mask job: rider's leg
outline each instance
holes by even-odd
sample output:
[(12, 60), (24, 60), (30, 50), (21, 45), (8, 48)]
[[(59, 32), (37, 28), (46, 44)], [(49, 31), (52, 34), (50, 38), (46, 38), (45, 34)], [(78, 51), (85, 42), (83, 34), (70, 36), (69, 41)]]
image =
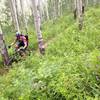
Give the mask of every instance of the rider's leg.
[(20, 41), (16, 42), (15, 49), (16, 52), (20, 47), (20, 42), (18, 42)]
[[(25, 50), (27, 49), (21, 49), (21, 56), (25, 57), (26, 55)], [(21, 47), (24, 47), (25, 46), (23, 40), (20, 44)]]

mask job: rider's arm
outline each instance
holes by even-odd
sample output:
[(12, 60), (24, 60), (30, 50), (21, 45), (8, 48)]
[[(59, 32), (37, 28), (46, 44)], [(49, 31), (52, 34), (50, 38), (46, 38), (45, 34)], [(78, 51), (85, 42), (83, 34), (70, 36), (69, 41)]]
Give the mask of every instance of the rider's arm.
[(11, 42), (11, 46), (13, 46), (16, 42), (16, 38), (12, 44)]
[(24, 44), (23, 50), (24, 49), (27, 47), (27, 41), (25, 39)]

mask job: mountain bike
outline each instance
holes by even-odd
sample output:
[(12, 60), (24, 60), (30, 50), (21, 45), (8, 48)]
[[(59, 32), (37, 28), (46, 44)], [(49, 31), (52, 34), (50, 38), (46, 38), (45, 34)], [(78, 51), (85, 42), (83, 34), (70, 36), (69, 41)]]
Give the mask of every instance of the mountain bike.
[(11, 65), (13, 62), (17, 62), (16, 63), (20, 61), (21, 61), (22, 58), (28, 56), (30, 56), (31, 51), (29, 49), (23, 50), (25, 49), (21, 49), (19, 50), (15, 50), (15, 51), (9, 59), (8, 64), (9, 65)]

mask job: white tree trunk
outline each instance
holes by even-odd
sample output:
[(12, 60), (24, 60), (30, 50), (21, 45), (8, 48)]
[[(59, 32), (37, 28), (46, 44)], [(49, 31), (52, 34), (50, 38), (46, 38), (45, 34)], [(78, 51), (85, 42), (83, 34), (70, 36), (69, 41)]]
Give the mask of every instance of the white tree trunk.
[(74, 0), (74, 19), (78, 18), (77, 17), (77, 0)]
[(82, 0), (77, 0), (77, 12), (78, 16), (79, 28), (81, 31), (83, 24), (83, 19), (82, 6)]
[(10, 8), (12, 21), (13, 24), (16, 31), (16, 23), (15, 18), (13, 5), (12, 0), (9, 0)]
[(46, 0), (45, 10), (46, 8), (46, 14), (47, 20), (49, 20), (49, 16), (48, 7), (48, 2)]
[(62, 11), (63, 13), (62, 8), (62, 0), (60, 0), (60, 14), (62, 17)]
[(56, 19), (56, 5), (55, 0), (52, 0), (53, 10), (53, 19)]
[(17, 11), (16, 6), (17, 5), (15, 1), (16, 0), (11, 0), (12, 6), (14, 12), (15, 20), (16, 26), (15, 24), (16, 28), (16, 31), (20, 31), (19, 24)]
[(32, 8), (34, 15), (34, 22), (37, 35), (38, 40), (38, 44), (39, 48), (41, 54), (44, 54), (45, 48), (44, 47), (42, 35), (41, 28), (41, 21), (39, 8), (39, 4), (40, 0), (31, 0), (32, 2), (32, 6), (33, 4)]
[(88, 6), (89, 2), (88, 0), (85, 0), (85, 5)]
[(61, 16), (61, 0), (58, 0), (58, 16)]
[(23, 0), (20, 0), (21, 8), (23, 20), (23, 25), (25, 28), (26, 34), (27, 32), (27, 21), (25, 16), (24, 7), (23, 3), (24, 5)]

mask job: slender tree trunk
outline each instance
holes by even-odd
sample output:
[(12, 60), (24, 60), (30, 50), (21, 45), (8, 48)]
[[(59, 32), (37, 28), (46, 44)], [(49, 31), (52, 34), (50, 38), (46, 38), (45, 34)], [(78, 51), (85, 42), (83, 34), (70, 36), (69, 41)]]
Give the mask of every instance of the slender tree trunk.
[(89, 0), (85, 0), (85, 2), (86, 8), (88, 6), (89, 2)]
[(82, 6), (82, 0), (77, 0), (77, 12), (78, 16), (79, 28), (81, 31), (83, 24), (83, 19)]
[(19, 25), (18, 16), (16, 5), (17, 5), (15, 0), (11, 0), (14, 12), (15, 19), (16, 25), (15, 24), (16, 28), (16, 31), (20, 31)]
[(55, 17), (53, 17), (55, 21), (56, 17), (56, 1), (54, 0), (52, 1), (53, 5), (53, 16)]
[(4, 39), (3, 38), (2, 30), (0, 26), (1, 31), (0, 32), (0, 51), (2, 58), (2, 59), (4, 63), (4, 65), (8, 65), (9, 59), (8, 53), (7, 50)]
[(85, 0), (82, 0), (82, 14), (84, 14), (85, 8)]
[(59, 0), (55, 0), (55, 9), (56, 17), (58, 17), (58, 11), (59, 13), (58, 6)]
[(58, 16), (62, 15), (61, 14), (61, 6), (60, 3), (61, 5), (61, 0), (58, 0)]
[(20, 0), (21, 8), (23, 21), (23, 25), (25, 28), (26, 34), (27, 32), (27, 21), (25, 17), (24, 7), (23, 3), (24, 5), (23, 0)]
[(50, 9), (51, 13), (51, 19), (54, 19), (54, 11), (53, 0), (50, 0), (51, 7), (50, 5), (51, 11)]
[(49, 16), (48, 7), (48, 2), (46, 0), (45, 10), (46, 8), (46, 14), (47, 20), (49, 20)]
[(12, 20), (13, 25), (16, 31), (16, 24), (14, 12), (14, 9), (12, 0), (9, 0), (10, 7)]
[[(19, 26), (20, 26), (19, 18), (18, 9), (18, 4), (17, 0), (15, 0), (15, 6), (16, 14)], [(19, 27), (19, 29), (20, 29), (20, 28)]]
[(41, 27), (41, 21), (39, 8), (39, 4), (40, 0), (31, 0), (32, 2), (32, 6), (33, 4), (32, 8), (34, 11), (33, 10), (34, 14), (34, 20), (36, 32), (37, 33), (38, 43), (39, 49), (41, 54), (44, 54), (45, 50), (42, 36)]
[(40, 3), (39, 1), (38, 6), (39, 12), (41, 20), (41, 22), (45, 20), (46, 20), (45, 12), (44, 7), (41, 1)]
[(63, 11), (62, 10), (62, 0), (59, 1), (60, 5), (60, 14), (62, 17), (63, 12), (62, 14)]
[(70, 10), (73, 11), (73, 0), (70, 0)]
[[(83, 17), (85, 5), (85, 0), (74, 0), (74, 19), (75, 19), (80, 16), (82, 16)], [(82, 14), (81, 15), (81, 13), (82, 13)]]
[(78, 18), (77, 17), (77, 2), (78, 1), (74, 0), (74, 19)]

